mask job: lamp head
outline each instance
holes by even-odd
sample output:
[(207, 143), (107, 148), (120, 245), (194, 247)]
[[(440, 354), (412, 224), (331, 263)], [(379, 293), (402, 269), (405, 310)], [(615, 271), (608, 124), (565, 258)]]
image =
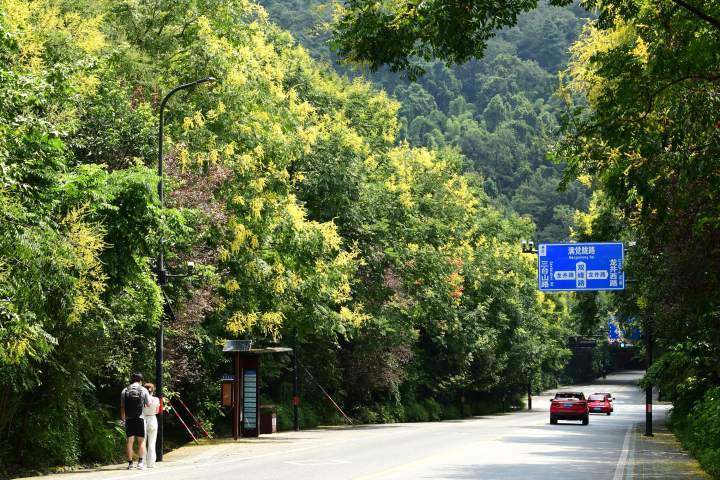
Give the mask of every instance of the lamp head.
[(217, 80), (216, 78), (212, 77), (204, 77), (206, 78), (199, 79), (194, 82), (195, 84), (199, 85), (199, 84), (216, 82)]

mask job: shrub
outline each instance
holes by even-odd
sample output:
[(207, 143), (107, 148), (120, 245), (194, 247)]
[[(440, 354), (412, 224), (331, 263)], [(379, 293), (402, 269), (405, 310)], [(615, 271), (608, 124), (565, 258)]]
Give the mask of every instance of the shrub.
[(461, 414), (460, 409), (457, 405), (453, 404), (445, 404), (443, 406), (442, 419), (447, 420), (453, 419), (457, 419), (461, 418)]
[(442, 419), (442, 407), (438, 401), (432, 398), (429, 398), (423, 401), (423, 405), (426, 410), (428, 414), (428, 420), (433, 421), (438, 421)]
[(301, 429), (312, 428), (316, 427), (320, 425), (321, 421), (320, 417), (311, 404), (306, 403), (303, 405), (301, 405), (299, 413), (299, 421)]
[(83, 460), (91, 462), (111, 463), (117, 461), (122, 457), (124, 450), (124, 431), (120, 425), (111, 420), (113, 417), (109, 415), (108, 408), (99, 407), (83, 409), (80, 415), (80, 430)]
[(414, 402), (405, 406), (405, 421), (412, 422), (425, 422), (429, 420), (429, 415), (426, 409), (419, 403)]
[(78, 405), (72, 401), (68, 401), (64, 406), (61, 401), (55, 402), (45, 401), (34, 407), (32, 412), (28, 415), (26, 431), (33, 432), (33, 436), (28, 437), (21, 454), (25, 464), (37, 467), (48, 467), (60, 465), (77, 465), (80, 459), (80, 449), (78, 421)]
[(278, 431), (285, 431), (292, 430), (294, 426), (293, 423), (293, 409), (292, 405), (288, 406), (284, 405), (276, 405), (277, 427)]
[(695, 404), (687, 415), (683, 415), (678, 412), (674, 413), (671, 426), (685, 447), (697, 457), (701, 465), (705, 470), (716, 478), (720, 478), (720, 387), (715, 387), (708, 390), (702, 399)]
[(359, 423), (370, 424), (380, 423), (379, 416), (377, 412), (370, 408), (366, 406), (362, 406), (356, 410), (355, 418)]

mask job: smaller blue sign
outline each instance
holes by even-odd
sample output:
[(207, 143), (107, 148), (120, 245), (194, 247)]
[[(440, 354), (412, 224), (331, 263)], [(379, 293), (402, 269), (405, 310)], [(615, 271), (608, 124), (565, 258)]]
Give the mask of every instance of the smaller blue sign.
[(538, 248), (538, 283), (540, 291), (577, 291), (620, 290), (624, 289), (625, 281), (623, 270), (624, 250), (622, 243), (560, 243), (556, 244), (540, 244)]
[[(611, 316), (608, 321), (608, 341), (611, 343), (624, 343), (628, 341), (637, 341), (641, 339), (641, 332), (638, 327), (634, 326), (635, 320), (633, 317), (625, 318), (620, 323), (616, 316)], [(620, 328), (620, 324), (624, 326), (624, 328)]]
[(608, 335), (608, 339), (611, 341), (618, 341), (620, 340), (620, 336), (619, 334), (617, 325), (615, 324), (613, 320), (609, 320), (608, 323), (609, 332)]

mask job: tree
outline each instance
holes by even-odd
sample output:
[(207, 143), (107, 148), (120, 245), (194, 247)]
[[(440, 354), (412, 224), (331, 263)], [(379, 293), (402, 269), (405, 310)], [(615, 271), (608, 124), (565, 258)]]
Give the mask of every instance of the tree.
[[(386, 64), (393, 70), (406, 70), (413, 77), (425, 70), (416, 62), (418, 58), (426, 60), (437, 58), (452, 64), (464, 63), (469, 58), (481, 58), (488, 42), (500, 29), (515, 25), (520, 14), (537, 7), (537, 0), (515, 0), (498, 3), (475, 2), (470, 4), (451, 0), (415, 1), (401, 1), (383, 4), (366, 0), (348, 0), (336, 14), (336, 22), (333, 27), (333, 44), (341, 58), (354, 63), (367, 64), (373, 71)], [(551, 0), (550, 5), (566, 5), (572, 2), (565, 0)]]
[[(599, 19), (589, 25), (575, 47), (561, 92), (568, 106), (564, 138), (557, 150), (568, 163), (567, 178), (592, 176), (603, 194), (607, 207), (597, 212), (595, 224), (607, 227), (615, 214), (619, 217), (623, 237), (635, 240), (626, 262), (626, 275), (636, 281), (632, 290), (618, 297), (614, 305), (621, 313), (641, 319), (645, 333), (656, 337), (660, 358), (648, 377), (674, 399), (676, 420), (680, 426), (691, 409), (698, 408), (697, 413), (718, 408), (717, 404), (702, 395), (720, 380), (717, 360), (720, 356), (720, 330), (716, 320), (720, 310), (720, 256), (718, 252), (720, 217), (717, 200), (720, 189), (718, 117), (720, 4), (716, 2), (691, 2), (671, 0), (663, 2), (592, 2), (601, 9)], [(718, 470), (718, 463), (710, 447), (696, 446), (705, 465)]]

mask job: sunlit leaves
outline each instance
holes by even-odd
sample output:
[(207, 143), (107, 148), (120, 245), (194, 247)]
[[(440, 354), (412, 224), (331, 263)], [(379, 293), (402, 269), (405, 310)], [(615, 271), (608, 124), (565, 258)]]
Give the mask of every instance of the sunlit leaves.
[[(423, 70), (413, 61), (417, 58), (425, 59), (438, 58), (450, 63), (462, 63), (473, 57), (481, 57), (489, 39), (501, 28), (514, 25), (519, 14), (538, 6), (535, 0), (508, 1), (501, 4), (487, 4), (483, 3), (461, 4), (450, 1), (400, 1), (380, 3), (360, 0), (352, 0), (344, 3), (336, 13), (333, 42), (340, 55), (350, 62), (369, 65), (373, 71), (383, 65), (388, 65), (395, 70), (407, 70), (411, 76), (416, 76)], [(568, 2), (553, 2), (559, 4)]]
[[(643, 331), (651, 333), (664, 353), (650, 375), (674, 393), (679, 411), (687, 411), (710, 383), (718, 381), (717, 368), (708, 364), (718, 347), (718, 326), (716, 320), (718, 312), (718, 228), (720, 221), (717, 198), (720, 187), (718, 118), (718, 71), (720, 64), (718, 32), (719, 2), (588, 2), (599, 8), (600, 17), (587, 28), (584, 36), (572, 49), (573, 57), (564, 84), (582, 99), (575, 103), (569, 95), (564, 95), (569, 111), (565, 138), (558, 151), (570, 164), (568, 175), (593, 174), (593, 183), (603, 191), (595, 196), (589, 215), (580, 218), (580, 234), (604, 239), (610, 233), (633, 241), (626, 263), (626, 276), (634, 281), (626, 295), (616, 296), (611, 306), (621, 315), (643, 321)], [(705, 377), (705, 387), (684, 389), (686, 379), (678, 377), (677, 365), (696, 364), (691, 372), (694, 379)], [(687, 348), (708, 341), (708, 350)], [(683, 375), (688, 374), (688, 367), (682, 366)]]

